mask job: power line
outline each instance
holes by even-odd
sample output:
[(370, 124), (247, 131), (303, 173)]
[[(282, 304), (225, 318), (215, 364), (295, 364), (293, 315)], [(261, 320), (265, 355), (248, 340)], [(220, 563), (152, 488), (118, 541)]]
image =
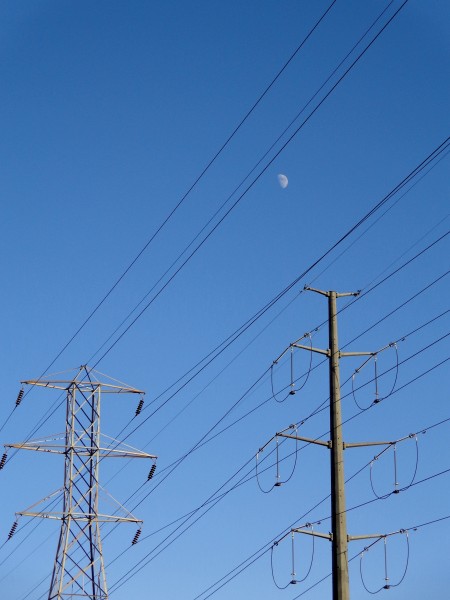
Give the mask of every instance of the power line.
[[(228, 410), (226, 414), (222, 416), (210, 430), (186, 453), (172, 463), (168, 468), (170, 471), (156, 486), (151, 489), (139, 503), (133, 506), (133, 511), (151, 494), (163, 483), (182, 462), (193, 452), (208, 443), (218, 435), (235, 424), (236, 423), (231, 424), (222, 431), (210, 438), (207, 437), (217, 426), (237, 405), (255, 386), (267, 372), (266, 370), (263, 375), (259, 377), (257, 381), (233, 404), (232, 408)], [(416, 357), (423, 352), (429, 349), (450, 335), (450, 332), (440, 337), (397, 364), (399, 366)], [(310, 418), (322, 411), (316, 408), (311, 415), (300, 422), (297, 425), (306, 423), (305, 422)], [(422, 329), (426, 325), (422, 325), (411, 332), (402, 337), (405, 338)], [(392, 371), (393, 367), (379, 374), (378, 377), (381, 377)], [(146, 484), (142, 484), (127, 500), (127, 501), (141, 489)], [(370, 380), (355, 390), (357, 390), (366, 386), (374, 380)], [(343, 399), (350, 394), (342, 395), (342, 399)], [(437, 319), (433, 319), (429, 322), (433, 322)], [(243, 418), (241, 416), (237, 422)], [(249, 414), (252, 414), (253, 410)]]
[(221, 211), (231, 200), (239, 190), (256, 170), (277, 144), (291, 128), (326, 85), (339, 70), (341, 67), (362, 41), (374, 27), (392, 4), (394, 0), (390, 1), (350, 50), (326, 79), (323, 83), (310, 98), (289, 124), (271, 145), (250, 171), (226, 199), (202, 228), (166, 270), (163, 274), (147, 293), (143, 297), (140, 301), (127, 315), (108, 338), (103, 343), (91, 357), (87, 362), (90, 363), (91, 361), (120, 329), (146, 299), (153, 292), (156, 287), (179, 261), (203, 232), (213, 221)]
[[(125, 329), (107, 349), (95, 363), (94, 368), (99, 364), (146, 311), (162, 292), (191, 259), (227, 217), (253, 187), (261, 177), (309, 121), (312, 117), (364, 55), (388, 26), (400, 12), (409, 0), (405, 0), (394, 13), (338, 79), (331, 88), (302, 122), (294, 131), (282, 146), (266, 164), (225, 213), (177, 269), (160, 289), (137, 315)], [(358, 227), (380, 207), (377, 206), (354, 227)], [(321, 260), (338, 245), (336, 243), (330, 250), (317, 261), (307, 272), (308, 272)], [(349, 232), (337, 243), (341, 243), (351, 233)]]
[[(270, 396), (254, 409), (248, 412), (214, 435), (210, 437), (204, 436), (203, 441), (199, 442), (195, 445), (195, 450), (199, 449), (227, 430), (260, 407), (269, 401), (271, 398)], [(163, 478), (156, 487), (151, 489), (138, 504), (134, 505), (133, 510), (134, 510), (171, 474), (192, 451), (183, 455), (158, 473), (161, 475), (165, 470), (170, 469), (170, 473)], [(448, 310), (429, 320), (425, 323), (417, 327), (411, 331), (399, 337), (399, 340), (404, 340), (414, 334), (421, 330), (428, 325), (432, 323), (449, 312)], [(400, 363), (399, 365), (410, 360), (412, 358), (436, 344), (447, 336), (443, 336), (431, 344), (420, 350)], [(320, 409), (326, 401), (320, 405), (307, 417), (301, 420), (299, 424), (303, 424), (313, 416), (318, 414), (324, 409)], [(147, 484), (145, 482), (127, 498), (126, 503)], [(253, 393), (257, 388), (257, 382), (249, 388)], [(393, 369), (390, 369), (378, 376), (381, 377)], [(239, 398), (238, 402), (239, 402), (249, 393), (247, 393)], [(260, 377), (258, 382), (262, 382), (262, 377)], [(368, 385), (372, 380), (363, 385)], [(217, 424), (211, 429), (213, 429), (218, 425)], [(286, 389), (290, 386), (287, 386), (283, 389)], [(344, 398), (349, 394), (342, 396)], [(324, 362), (320, 362), (318, 366)], [(350, 377), (347, 381), (348, 381), (352, 378)], [(234, 406), (238, 405), (236, 402)]]
[[(203, 503), (200, 507), (188, 515), (194, 514), (209, 502), (210, 500), (215, 503), (210, 507), (192, 523), (187, 526), (178, 536), (169, 541), (167, 545), (158, 552), (158, 555), (180, 537), (184, 533), (191, 527), (203, 516), (210, 510), (224, 497), (230, 492), (247, 482), (254, 478), (255, 476), (245, 479), (248, 475), (248, 473), (242, 477), (241, 480), (230, 489), (225, 492), (215, 500), (214, 497), (217, 493), (217, 491), (211, 495), (209, 499)], [(402, 386), (401, 390), (402, 389), (408, 386), (416, 381), (422, 377), (428, 374), (438, 367), (442, 366), (446, 361), (450, 360), (450, 357), (449, 357), (420, 374)], [(239, 468), (237, 472), (224, 483), (219, 490), (219, 491), (241, 471), (246, 467), (253, 458), (253, 457), (243, 465), (243, 466)], [(299, 520), (307, 516), (310, 512), (316, 508), (325, 501), (330, 496), (328, 495), (300, 518)], [(426, 428), (422, 428), (421, 431), (432, 428), (445, 423), (449, 421), (449, 419), (445, 419)], [(140, 566), (139, 571), (156, 557), (157, 556), (152, 556), (141, 568)], [(362, 471), (360, 468), (355, 474), (350, 477), (347, 481), (349, 481)], [(173, 531), (168, 537), (172, 536), (184, 523), (183, 523)], [(122, 577), (117, 581), (120, 581), (130, 573), (130, 571)], [(316, 439), (319, 439), (327, 434), (325, 433), (320, 436)], [(359, 413), (353, 417), (351, 417), (355, 418), (363, 413)], [(138, 564), (146, 559), (145, 558), (140, 561), (136, 564)], [(137, 572), (132, 575), (127, 580), (134, 576)], [(153, 553), (155, 549), (153, 549), (149, 554)], [(131, 570), (132, 571), (136, 569), (134, 566)], [(112, 586), (115, 587), (118, 582), (117, 582)], [(305, 447), (310, 444), (305, 444), (304, 448)], [(282, 532), (280, 535), (286, 532)], [(159, 543), (157, 547), (161, 545)], [(120, 587), (124, 584), (122, 583)]]
[[(444, 239), (450, 232), (448, 231), (419, 252), (378, 283), (370, 288), (360, 296), (357, 298), (361, 298), (366, 296), (389, 279), (433, 247)], [(450, 270), (449, 270), (420, 290), (406, 301), (372, 325), (352, 340), (343, 346), (344, 348), (366, 333), (371, 329), (402, 308), (407, 304), (441, 280), (449, 274)], [(146, 423), (164, 404), (162, 404), (136, 426), (125, 438), (126, 439)], [(353, 300), (342, 308), (340, 312), (353, 304), (356, 300)], [(180, 390), (178, 390), (164, 402), (167, 402)], [(323, 322), (314, 329), (315, 331), (325, 323)], [(122, 433), (126, 427), (126, 425), (121, 432)]]
[[(209, 365), (224, 349), (223, 347), (219, 353), (215, 355), (204, 365), (193, 375), (192, 375), (190, 379), (185, 382), (174, 392), (167, 398), (145, 418), (130, 432), (126, 435), (125, 439), (131, 435), (141, 427), (160, 410), (166, 404), (188, 384), (195, 377)], [(400, 271), (401, 270), (433, 247), (444, 239), (450, 232), (450, 230), (430, 244), (398, 268), (375, 285), (370, 288), (359, 297), (360, 298), (364, 297)], [(421, 290), (417, 295), (424, 292), (429, 287), (435, 284), (449, 273), (449, 271), (443, 275), (436, 280), (430, 283), (428, 287)], [(131, 419), (122, 429), (120, 433), (121, 435), (128, 425), (135, 419)], [(354, 300), (342, 308), (341, 311), (353, 304)], [(232, 343), (230, 340), (231, 335), (229, 338), (227, 338), (228, 343), (225, 348)], [(157, 399), (161, 397), (165, 392), (162, 392)], [(242, 329), (241, 331), (237, 337), (239, 337), (242, 333)], [(201, 360), (196, 366), (201, 364)], [(415, 296), (408, 301), (411, 301)], [(221, 347), (219, 345), (216, 349)], [(213, 350), (209, 356), (214, 352)], [(166, 392), (170, 387), (165, 390)], [(258, 319), (256, 319), (252, 322), (254, 322)], [(322, 323), (318, 327), (324, 324)], [(373, 328), (376, 324), (372, 326)], [(303, 272), (306, 273), (307, 271)]]
[[(359, 61), (406, 4), (410, 0), (404, 0), (403, 3), (359, 54), (356, 58), (338, 79), (331, 88), (298, 127), (294, 132), (247, 187), (230, 208), (196, 247), (193, 251), (163, 286), (144, 307), (127, 327), (96, 362), (94, 368), (98, 365), (149, 307), (207, 240), (234, 208), (255, 184), (263, 174), (299, 132), (341, 82)], [(229, 337), (232, 341), (223, 348), (220, 353), (239, 336), (277, 302), (305, 275), (320, 262), (356, 228), (360, 226), (368, 216), (367, 214), (357, 225), (335, 244), (294, 282), (260, 311), (253, 317), (245, 324)], [(384, 9), (361, 38), (362, 40), (378, 21), (392, 2), (390, 2), (388, 6)], [(40, 378), (47, 372), (51, 365), (49, 365)], [(330, 10), (334, 3), (333, 1), (326, 12)], [(370, 214), (378, 208), (374, 207)], [(430, 155), (426, 160), (432, 156)], [(57, 360), (55, 359), (51, 364)]]
[[(175, 206), (164, 219), (144, 245), (107, 292), (74, 333), (64, 345), (42, 373), (38, 379), (43, 377), (74, 340), (96, 313), (140, 258), (177, 211), (238, 132), (281, 76), (322, 22), (338, 0), (333, 0), (312, 27), (294, 51), (272, 79), (270, 82), (234, 128), (220, 147), (206, 165)], [(7, 420), (12, 416), (12, 411)]]
[[(271, 308), (287, 293), (309, 272), (369, 218), (400, 190), (446, 151), (450, 145), (450, 135), (438, 146), (398, 184), (336, 242), (300, 275), (269, 302), (249, 319), (232, 334), (185, 374), (178, 381), (182, 380), (186, 375), (198, 366), (197, 371), (145, 419), (140, 423), (139, 427), (158, 411), (182, 389), (209, 365), (218, 356)], [(49, 417), (40, 420), (41, 424), (34, 428), (29, 435), (30, 437)], [(46, 415), (52, 414), (56, 401), (47, 412)], [(120, 431), (122, 432), (131, 423), (133, 419)], [(157, 399), (161, 397), (170, 387), (161, 393)], [(361, 56), (369, 46), (359, 55)], [(137, 429), (135, 428), (127, 437)], [(345, 305), (341, 311), (347, 307)], [(210, 359), (205, 363), (205, 359)], [(203, 361), (204, 365), (200, 366)]]
[[(175, 541), (184, 533), (194, 525), (197, 521), (214, 507), (220, 499), (225, 496), (225, 494), (220, 497), (214, 505), (210, 507), (192, 523), (188, 525), (185, 529), (174, 538), (168, 542), (168, 544), (158, 552), (154, 557), (150, 555), (154, 553), (155, 549), (159, 547), (165, 541), (176, 533), (180, 527), (182, 527), (184, 523), (180, 525), (168, 536), (155, 548), (148, 553), (143, 559), (139, 560), (137, 564), (133, 567), (126, 573), (116, 582), (112, 585), (111, 591), (120, 587), (139, 572), (143, 568), (157, 556)], [(448, 360), (450, 360), (450, 357), (428, 369), (402, 386), (402, 389), (410, 385), (416, 381), (420, 378), (423, 377), (431, 372), (435, 369), (441, 366)], [(305, 514), (298, 519), (301, 519), (308, 515), (311, 511), (315, 509), (318, 505), (316, 505)], [(240, 468), (238, 472), (240, 472), (246, 465), (250, 461), (248, 461), (244, 466)], [(319, 505), (324, 502), (329, 496), (329, 495), (321, 501)], [(318, 437), (317, 439), (323, 438), (326, 433)], [(442, 424), (448, 421), (447, 420), (443, 420), (441, 423)], [(363, 413), (358, 413), (357, 417)], [(310, 444), (305, 444), (304, 448), (305, 447)], [(209, 497), (207, 502), (210, 500), (211, 496)], [(360, 469), (357, 474), (362, 471)], [(232, 487), (227, 493), (233, 489)], [(200, 509), (206, 504), (204, 503)], [(138, 567), (139, 563), (142, 566)], [(366, 466), (370, 464), (369, 461)], [(235, 477), (234, 474), (231, 479)], [(120, 585), (117, 584), (121, 581)], [(379, 500), (376, 497), (375, 500)], [(350, 478), (352, 479), (355, 475)], [(237, 484), (235, 487), (240, 484)]]
[[(225, 428), (213, 436), (204, 440), (203, 442), (197, 445), (196, 449), (198, 449), (222, 433), (241, 420), (253, 412), (258, 408), (262, 405), (260, 405), (254, 409), (253, 409)], [(444, 312), (429, 320), (425, 323), (417, 327), (413, 330), (401, 336), (400, 339), (404, 339), (415, 333), (444, 315), (449, 311), (444, 311)], [(184, 455), (166, 468), (167, 469), (172, 466), (176, 467), (187, 456)], [(316, 415), (320, 410), (315, 409), (311, 415), (302, 420), (301, 423), (305, 423), (310, 417)], [(139, 490), (145, 486), (146, 482), (140, 486), (128, 499), (132, 498)], [(388, 315), (377, 321), (376, 324), (377, 324), (383, 320), (392, 313), (388, 313)], [(153, 489), (145, 496), (144, 500), (151, 493), (152, 493)], [(362, 335), (360, 334), (353, 339), (356, 339)], [(263, 404), (272, 398), (268, 398), (267, 400), (262, 403)], [(422, 289), (429, 289), (429, 284), (428, 286)], [(406, 304), (402, 303), (400, 306), (404, 306)], [(416, 297), (417, 295), (416, 293), (412, 298)], [(256, 388), (253, 386), (253, 390)], [(171, 473), (174, 470), (172, 469)], [(365, 333), (366, 329), (363, 333)], [(141, 500), (140, 504), (143, 500)], [(383, 374), (379, 375), (382, 376)], [(320, 405), (319, 408), (320, 409)]]
[[(293, 523), (264, 545), (224, 576), (195, 597), (193, 600), (205, 600), (213, 595), (229, 583), (263, 556), (270, 551), (272, 544), (279, 538), (287, 533), (293, 527), (321, 504), (327, 500), (329, 496), (327, 496), (307, 512), (300, 517)], [(404, 529), (411, 530), (416, 529), (442, 521), (450, 518), (450, 515), (419, 524)], [(450, 472), (450, 468), (434, 474), (414, 483), (417, 485), (446, 474)], [(295, 600), (309, 591), (314, 587), (332, 575), (330, 573), (311, 587), (292, 599)], [(345, 512), (350, 512), (367, 504), (379, 501), (378, 497), (369, 501), (350, 508)], [(221, 585), (216, 587), (218, 583), (221, 583), (226, 577), (230, 577)], [(319, 520), (322, 521), (332, 518), (329, 516)], [(209, 595), (204, 595), (211, 590), (213, 590)], [(354, 556), (352, 561), (359, 553)]]
[[(447, 231), (392, 272), (385, 277), (379, 282), (371, 287), (356, 298), (352, 300), (339, 310), (339, 313), (345, 310), (359, 300), (363, 298), (377, 288), (414, 261), (446, 238), (450, 232)], [(406, 301), (365, 330), (342, 347), (344, 348), (366, 333), (381, 322), (393, 314), (437, 283), (449, 274), (450, 270), (448, 270), (412, 296)], [(203, 365), (199, 371), (181, 386), (158, 407), (135, 427), (124, 439), (128, 438), (157, 412), (192, 380), (196, 376), (214, 360), (215, 356), (205, 365)], [(58, 398), (51, 406), (31, 432), (27, 436), (26, 441), (44, 424), (49, 416), (53, 413), (58, 402)], [(120, 436), (129, 424), (136, 418), (134, 416), (122, 429), (116, 437)], [(315, 328), (320, 328), (326, 322), (323, 322)], [(10, 461), (17, 451), (11, 454)], [(59, 405), (63, 403), (65, 399), (62, 399)]]

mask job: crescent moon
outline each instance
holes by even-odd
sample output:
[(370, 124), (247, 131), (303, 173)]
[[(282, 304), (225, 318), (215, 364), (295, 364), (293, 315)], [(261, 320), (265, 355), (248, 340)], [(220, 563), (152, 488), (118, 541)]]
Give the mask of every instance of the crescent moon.
[(284, 189), (287, 188), (288, 184), (288, 179), (286, 175), (282, 174), (278, 174), (278, 180), (280, 187)]

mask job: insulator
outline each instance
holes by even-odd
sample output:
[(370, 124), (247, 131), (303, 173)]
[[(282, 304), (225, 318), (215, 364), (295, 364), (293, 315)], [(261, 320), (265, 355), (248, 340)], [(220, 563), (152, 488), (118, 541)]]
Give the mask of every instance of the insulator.
[(7, 458), (7, 453), (5, 452), (2, 457), (0, 461), (0, 470), (3, 469), (4, 466), (6, 462)]
[(19, 406), (21, 402), (24, 395), (24, 391), (22, 388), (19, 392), (19, 393), (16, 400), (16, 406)]
[(137, 543), (142, 531), (141, 528), (139, 528), (136, 533), (132, 541), (132, 545), (135, 545)]
[(142, 410), (144, 404), (144, 400), (141, 398), (137, 407), (136, 410), (135, 414), (136, 416), (139, 415)]
[(15, 532), (18, 526), (18, 522), (16, 521), (15, 521), (12, 526), (8, 535), (8, 540), (11, 539)]
[(152, 479), (156, 470), (156, 464), (153, 464), (148, 475), (148, 480)]

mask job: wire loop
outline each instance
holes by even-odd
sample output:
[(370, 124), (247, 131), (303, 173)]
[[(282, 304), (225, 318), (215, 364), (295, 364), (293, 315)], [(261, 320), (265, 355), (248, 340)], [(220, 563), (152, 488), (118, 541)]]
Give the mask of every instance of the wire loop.
[(278, 399), (277, 395), (274, 390), (273, 367), (277, 363), (273, 363), (270, 368), (270, 372), (271, 388), (272, 396), (275, 401), (280, 404), (284, 402), (288, 398), (290, 394), (288, 393), (282, 400)]
[[(267, 494), (271, 492), (274, 487), (281, 487), (282, 484), (288, 483), (294, 474), (297, 465), (298, 451), (298, 439), (295, 440), (295, 450), (293, 454), (295, 454), (294, 463), (291, 471), (289, 475), (286, 479), (282, 480), (280, 478), (279, 464), (287, 458), (287, 457), (280, 460), (279, 455), (279, 444), (285, 442), (287, 438), (285, 438), (279, 443), (279, 436), (277, 433), (274, 437), (276, 444), (275, 451), (276, 455), (275, 468), (276, 468), (275, 483), (268, 489), (263, 488), (260, 482), (260, 473), (258, 468), (259, 460), (259, 455), (262, 450), (258, 451), (256, 454), (256, 460), (255, 473), (257, 484), (261, 492)], [(294, 431), (297, 432), (297, 425), (294, 426)]]
[(309, 365), (307, 373), (301, 376), (296, 380), (291, 380), (293, 381), (292, 385), (296, 382), (294, 381), (298, 381), (303, 377), (305, 377), (305, 379), (301, 385), (297, 388), (297, 392), (302, 390), (306, 385), (309, 379), (312, 369), (313, 352), (312, 349), (312, 335), (313, 334), (309, 333), (305, 335), (309, 338), (310, 348), (309, 352), (310, 354), (310, 358)]
[[(273, 581), (276, 587), (281, 590), (285, 589), (290, 585), (304, 582), (310, 574), (313, 565), (315, 553), (315, 536), (311, 534), (312, 540), (312, 547), (311, 558), (306, 574), (300, 579), (296, 579), (295, 562), (295, 543), (294, 545), (295, 532), (291, 530), (291, 578), (286, 585), (279, 585), (275, 577), (273, 559), (273, 553), (274, 547), (278, 546), (280, 542), (274, 542), (271, 548), (271, 572)], [(313, 526), (310, 522), (304, 525), (311, 529), (311, 533), (313, 533)]]
[(352, 383), (352, 395), (356, 405), (360, 411), (366, 411), (374, 405), (389, 398), (393, 393), (396, 387), (399, 370), (399, 358), (397, 345), (396, 342), (389, 344), (388, 348), (394, 348), (396, 352), (396, 360), (394, 381), (388, 394), (382, 397), (379, 396), (379, 393), (378, 378), (379, 380), (377, 359), (379, 353), (374, 353), (372, 357), (368, 359), (367, 363), (373, 358), (374, 366), (374, 375), (373, 380), (375, 387), (375, 398), (368, 406), (363, 406), (358, 402), (355, 391), (359, 388), (355, 388), (355, 379), (365, 365), (365, 363), (354, 371), (351, 379)]
[[(407, 490), (413, 485), (417, 474), (419, 459), (419, 448), (417, 435), (413, 434), (410, 434), (407, 439), (401, 441), (406, 441), (415, 438), (416, 457), (414, 470), (410, 481), (406, 486), (398, 487), (397, 474), (397, 458), (396, 447), (399, 442), (395, 442), (378, 454), (371, 462), (369, 471), (371, 488), (376, 498), (381, 500), (387, 498), (393, 494), (397, 494)], [(373, 466), (374, 464), (382, 454), (390, 450), (393, 447), (394, 457), (393, 455), (394, 469), (394, 489), (386, 494), (377, 494), (373, 480)]]
[(401, 529), (398, 533), (404, 535), (405, 535), (407, 547), (406, 560), (404, 572), (396, 584), (388, 583), (389, 579), (388, 574), (388, 566), (387, 543), (387, 538), (391, 536), (386, 535), (379, 538), (376, 543), (382, 539), (384, 540), (384, 562), (385, 578), (384, 576), (385, 583), (379, 588), (375, 590), (372, 590), (368, 588), (364, 579), (362, 566), (364, 555), (369, 551), (369, 547), (365, 547), (362, 552), (360, 558), (360, 574), (362, 585), (367, 592), (372, 595), (378, 594), (381, 590), (394, 588), (399, 586), (403, 582), (407, 572), (409, 564), (410, 548), (408, 530)]
[[(274, 378), (273, 373), (274, 367), (278, 362), (279, 359), (273, 362), (270, 368), (270, 375), (272, 396), (277, 403), (283, 403), (290, 395), (294, 395), (305, 387), (309, 379), (310, 374), (312, 370), (312, 361), (313, 357), (312, 346), (312, 336), (310, 332), (304, 336), (309, 338), (310, 346), (310, 357), (308, 371), (296, 379), (294, 375), (294, 370), (295, 362), (294, 364), (295, 343), (290, 344), (289, 348), (290, 354), (290, 376), (289, 391), (284, 398), (280, 399), (278, 397), (278, 393), (275, 392), (274, 385)], [(295, 388), (295, 383), (303, 378), (305, 378), (302, 384), (297, 388)], [(286, 350), (283, 354), (287, 352)]]
[(269, 489), (264, 489), (261, 485), (259, 475), (258, 466), (259, 460), (259, 456), (260, 452), (257, 452), (256, 455), (255, 476), (257, 484), (259, 488), (262, 493), (267, 494), (271, 492), (274, 487), (274, 483)]

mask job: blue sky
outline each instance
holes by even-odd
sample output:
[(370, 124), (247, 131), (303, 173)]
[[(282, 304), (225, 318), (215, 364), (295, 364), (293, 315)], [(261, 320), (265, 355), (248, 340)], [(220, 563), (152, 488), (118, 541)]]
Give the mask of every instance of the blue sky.
[[(317, 539), (311, 573), (305, 582), (279, 592), (272, 583), (269, 544), (294, 523), (323, 520), (316, 530), (329, 532), (329, 502), (307, 512), (329, 493), (328, 451), (320, 447), (301, 449), (291, 481), (262, 495), (254, 478), (230, 492), (186, 532), (156, 556), (175, 526), (156, 531), (201, 505), (248, 461), (249, 478), (255, 473), (252, 458), (274, 433), (309, 416), (327, 397), (328, 373), (316, 355), (306, 387), (280, 405), (272, 398), (269, 365), (291, 342), (326, 321), (326, 299), (301, 289), (308, 284), (321, 289), (362, 290), (361, 298), (339, 316), (339, 341), (355, 350), (374, 351), (424, 326), (398, 343), (399, 365), (394, 395), (361, 414), (346, 383), (342, 389), (347, 440), (399, 439), (450, 417), (446, 406), (448, 374), (448, 340), (448, 323), (448, 155), (444, 152), (299, 282), (179, 393), (176, 381), (306, 270), (448, 137), (450, 8), (445, 0), (409, 0), (379, 37), (276, 158), (275, 154), (403, 2), (338, 1), (168, 222), (84, 328), (50, 368), (51, 373), (98, 362), (97, 369), (146, 391), (146, 405), (163, 406), (151, 419), (149, 407), (126, 428), (127, 442), (159, 456), (157, 477), (126, 505), (145, 521), (141, 543), (129, 548), (135, 529), (125, 524), (105, 538), (104, 550), (112, 599), (153, 596), (204, 600), (213, 591), (215, 598), (322, 598), (330, 594), (330, 579), (307, 591), (330, 571), (330, 544)], [(39, 377), (172, 211), (331, 3), (298, 1), (196, 2), (7, 2), (0, 6), (1, 219), (3, 368), (0, 425), (8, 418), (22, 380)], [(448, 473), (348, 512), (349, 534), (389, 532), (448, 516)], [(56, 551), (58, 524), (29, 525), (0, 549), (0, 580), (6, 599), (43, 598)], [(16, 513), (62, 485), (63, 463), (57, 457), (21, 452), (0, 473), (3, 503), (0, 535), (6, 537)], [(446, 565), (450, 519), (411, 532), (409, 567), (403, 583), (388, 592), (393, 599), (426, 592), (442, 597), (450, 582)], [(143, 309), (168, 278), (156, 283), (230, 195), (228, 207), (242, 195), (242, 199), (117, 344), (117, 328), (144, 297)], [(52, 392), (33, 390), (1, 431), (2, 442), (23, 441), (56, 399)], [(449, 468), (445, 442), (449, 426), (446, 422), (418, 436), (417, 482)], [(102, 464), (102, 475), (114, 497), (124, 502), (147, 478), (145, 465)], [(119, 397), (103, 402), (103, 430), (114, 437), (134, 417), (136, 399)], [(163, 469), (190, 450), (264, 373), (258, 384), (211, 433), (254, 411), (191, 455), (160, 485)], [(348, 508), (373, 500), (368, 468), (347, 485)], [(398, 447), (399, 485), (410, 483), (417, 459), (414, 438)], [(384, 577), (380, 543), (363, 560), (364, 581), (373, 590)], [(394, 384), (396, 357), (392, 348), (379, 356), (380, 394), (385, 396)], [(262, 547), (268, 551), (224, 588), (201, 593)], [(392, 485), (392, 460), (388, 453), (372, 469), (374, 488), (386, 493)], [(281, 139), (277, 140), (384, 9), (374, 28)], [(406, 557), (400, 536), (389, 547), (392, 584), (400, 577)], [(373, 449), (346, 451), (346, 475), (350, 476), (374, 457)], [(277, 581), (287, 582), (290, 571), (288, 544), (283, 543), (273, 557)], [(356, 396), (360, 406), (370, 406), (374, 393), (371, 364), (354, 379), (368, 384)], [(327, 436), (328, 418), (323, 411), (302, 426), (304, 437)], [(306, 572), (311, 552), (310, 539), (296, 538), (299, 579)], [(64, 410), (53, 411), (37, 435), (63, 431)], [(357, 557), (350, 565), (352, 597), (365, 597)], [(275, 390), (290, 384), (288, 361), (273, 370)], [(309, 370), (309, 355), (296, 351), (293, 366), (298, 377)], [(348, 380), (360, 363), (357, 359), (342, 359), (342, 382)], [(327, 348), (327, 328), (323, 324), (313, 336), (314, 346)], [(274, 468), (261, 475), (262, 488), (274, 483)], [(130, 580), (122, 579), (135, 565), (144, 566)], [(290, 179), (286, 190), (278, 185), (279, 172)], [(279, 450), (283, 458), (296, 449), (286, 443)], [(350, 557), (362, 550), (364, 543), (352, 542)], [(372, 290), (373, 286), (401, 266), (401, 270)], [(280, 467), (288, 476), (293, 456)], [(235, 486), (243, 471), (222, 490)], [(225, 208), (204, 232), (216, 225)]]

